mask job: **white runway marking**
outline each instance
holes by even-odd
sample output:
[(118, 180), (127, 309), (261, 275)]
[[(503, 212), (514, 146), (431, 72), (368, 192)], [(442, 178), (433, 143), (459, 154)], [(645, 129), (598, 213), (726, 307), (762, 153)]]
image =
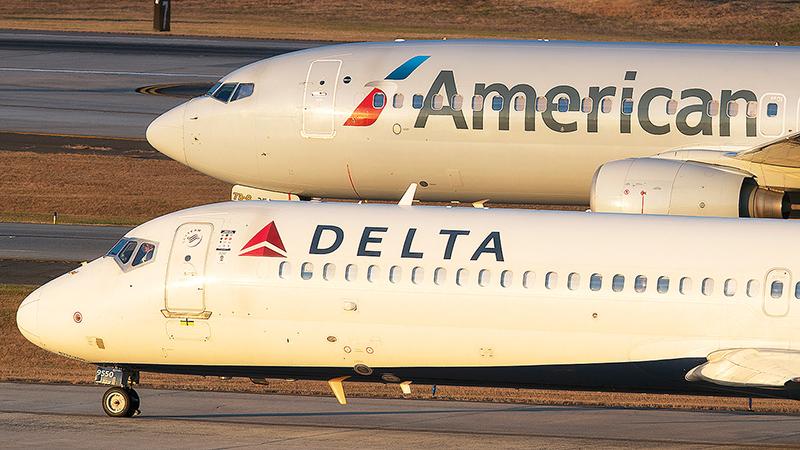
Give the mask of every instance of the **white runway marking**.
[(51, 69), (29, 68), (4, 68), (0, 67), (0, 72), (4, 71), (9, 72), (30, 72), (53, 73), (87, 74), (94, 75), (125, 75), (148, 76), (184, 77), (213, 78), (217, 78), (221, 75), (203, 74), (167, 73), (168, 72), (140, 72), (118, 71), (89, 70), (69, 69)]

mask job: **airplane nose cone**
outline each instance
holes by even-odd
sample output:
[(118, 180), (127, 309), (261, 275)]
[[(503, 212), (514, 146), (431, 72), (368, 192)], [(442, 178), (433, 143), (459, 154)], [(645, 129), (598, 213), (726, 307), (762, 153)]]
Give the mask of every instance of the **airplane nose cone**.
[(18, 309), (16, 318), (18, 327), (23, 336), (34, 344), (39, 345), (40, 340), (38, 334), (38, 317), (39, 301), (38, 296), (35, 291), (25, 299), (21, 304)]
[(164, 113), (151, 122), (146, 131), (146, 137), (148, 142), (156, 149), (170, 158), (182, 163), (186, 164), (183, 137), (184, 114), (186, 107), (184, 103)]

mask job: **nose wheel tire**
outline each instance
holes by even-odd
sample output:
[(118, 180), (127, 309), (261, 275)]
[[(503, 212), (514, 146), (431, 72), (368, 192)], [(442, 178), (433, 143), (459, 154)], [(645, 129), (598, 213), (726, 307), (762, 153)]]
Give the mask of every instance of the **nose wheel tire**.
[(132, 417), (139, 413), (140, 399), (138, 393), (134, 390), (130, 388), (116, 387), (112, 387), (105, 392), (102, 399), (102, 406), (104, 411), (108, 416), (115, 417)]

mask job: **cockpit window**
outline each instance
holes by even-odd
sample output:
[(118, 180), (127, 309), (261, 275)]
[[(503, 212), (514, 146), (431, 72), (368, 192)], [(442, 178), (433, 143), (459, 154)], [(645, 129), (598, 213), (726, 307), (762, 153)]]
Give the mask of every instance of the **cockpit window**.
[(147, 262), (152, 259), (155, 251), (155, 245), (151, 243), (145, 242), (140, 245), (136, 255), (133, 260), (132, 265), (134, 267)]
[(221, 82), (218, 82), (211, 86), (211, 88), (204, 94), (211, 97), (222, 84)]
[(129, 240), (125, 238), (121, 238), (107, 253), (106, 256), (116, 256), (124, 247), (128, 241)]
[(118, 254), (117, 257), (123, 264), (126, 264), (130, 259), (137, 245), (137, 242), (133, 240), (129, 240)]
[(228, 102), (236, 87), (238, 83), (225, 83), (216, 90), (212, 96), (216, 99), (224, 103)]
[(254, 91), (254, 83), (240, 83), (233, 94), (230, 101), (234, 101), (251, 96)]

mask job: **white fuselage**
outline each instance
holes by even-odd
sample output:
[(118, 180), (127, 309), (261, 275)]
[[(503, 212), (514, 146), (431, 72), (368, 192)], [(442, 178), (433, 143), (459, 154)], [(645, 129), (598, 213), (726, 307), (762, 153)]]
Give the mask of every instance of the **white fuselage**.
[[(719, 165), (720, 152), (742, 150), (798, 131), (800, 51), (793, 47), (502, 41), (411, 41), (327, 46), (278, 56), (246, 66), (221, 79), (222, 83), (253, 83), (253, 95), (226, 103), (209, 96), (194, 99), (157, 119), (148, 131), (148, 139), (157, 149), (200, 171), (231, 183), (308, 197), (396, 199), (410, 182), (420, 183), (418, 199), (571, 204), (587, 204), (593, 173), (604, 163), (625, 158), (650, 156), (676, 149), (711, 150), (709, 159)], [(724, 162), (755, 174), (759, 185), (783, 190), (800, 188), (796, 169), (728, 161)]]
[(799, 350), (800, 309), (796, 305), (800, 252), (795, 248), (796, 224), (776, 221), (687, 218), (438, 207), (281, 202), (238, 202), (204, 206), (167, 215), (133, 229), (125, 238), (157, 245), (153, 258), (135, 268), (115, 256), (102, 257), (37, 289), (22, 305), (17, 318), (25, 337), (45, 349), (85, 361), (154, 371), (251, 377), (324, 378), (353, 375), (353, 367), (366, 366), (372, 373), (363, 380), (393, 379), (462, 384), (587, 387), (612, 389), (699, 390), (705, 384), (683, 380), (686, 372), (717, 350), (746, 348)]

